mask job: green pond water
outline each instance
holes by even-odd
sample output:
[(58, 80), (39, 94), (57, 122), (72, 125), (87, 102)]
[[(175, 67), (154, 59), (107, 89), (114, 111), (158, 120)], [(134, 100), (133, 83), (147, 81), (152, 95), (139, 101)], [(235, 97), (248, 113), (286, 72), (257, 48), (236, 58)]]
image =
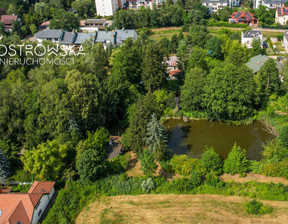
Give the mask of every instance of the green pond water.
[(239, 125), (241, 126), (229, 125), (219, 121), (197, 120), (190, 121), (186, 123), (181, 120), (171, 119), (166, 122), (165, 126), (169, 133), (169, 140), (167, 144), (169, 150), (174, 154), (186, 154), (191, 157), (196, 158), (201, 158), (206, 146), (213, 146), (216, 152), (224, 159), (226, 159), (235, 142), (236, 144), (247, 150), (247, 158), (255, 160), (261, 160), (261, 152), (263, 149), (262, 144), (275, 137), (266, 131), (262, 123), (256, 121), (251, 125)]

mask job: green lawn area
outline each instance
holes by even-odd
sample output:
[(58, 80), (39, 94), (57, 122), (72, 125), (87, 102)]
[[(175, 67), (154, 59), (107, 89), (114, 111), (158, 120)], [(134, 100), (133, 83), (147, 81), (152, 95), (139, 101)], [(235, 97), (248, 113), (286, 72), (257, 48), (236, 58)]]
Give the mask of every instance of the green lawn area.
[[(175, 34), (177, 35), (181, 32), (182, 28), (180, 27), (167, 27), (163, 28), (158, 28), (152, 29), (153, 35), (152, 35), (149, 37), (155, 40), (160, 40), (165, 37), (169, 39)], [(185, 33), (184, 34), (185, 36)]]

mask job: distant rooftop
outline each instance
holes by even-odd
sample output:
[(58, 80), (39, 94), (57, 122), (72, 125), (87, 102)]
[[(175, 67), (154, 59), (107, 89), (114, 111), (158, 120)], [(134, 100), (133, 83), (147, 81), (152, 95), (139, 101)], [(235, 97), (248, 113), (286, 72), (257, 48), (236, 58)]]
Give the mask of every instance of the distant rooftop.
[(270, 4), (279, 5), (283, 4), (288, 0), (264, 0), (262, 1), (266, 4)]
[(246, 31), (244, 35), (244, 38), (253, 38), (257, 37), (261, 35), (263, 36), (262, 31), (258, 30), (248, 30), (250, 31)]
[[(251, 58), (249, 62), (245, 64), (247, 65), (246, 66), (252, 69), (253, 71), (253, 73), (255, 73), (259, 72), (261, 68), (264, 64), (269, 58), (267, 55), (262, 55), (260, 54), (256, 56)], [(276, 63), (280, 72), (283, 70), (283, 65), (279, 62), (275, 60)]]
[(228, 3), (228, 1), (226, 0), (202, 0), (202, 3)]
[(58, 40), (61, 36), (63, 32), (64, 31), (58, 30), (52, 30), (48, 29), (46, 30), (40, 31), (35, 34), (35, 37), (41, 39), (54, 38), (52, 39), (58, 38)]

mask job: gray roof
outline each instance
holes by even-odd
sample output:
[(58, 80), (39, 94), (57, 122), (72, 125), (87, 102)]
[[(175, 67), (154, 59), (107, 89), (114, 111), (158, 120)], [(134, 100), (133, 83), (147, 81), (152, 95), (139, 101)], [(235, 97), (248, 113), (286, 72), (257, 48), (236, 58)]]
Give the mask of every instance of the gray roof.
[(246, 31), (244, 35), (245, 38), (253, 38), (257, 37), (261, 35), (263, 36), (262, 31), (258, 30), (248, 30), (250, 31)]
[(97, 34), (96, 41), (94, 42), (111, 43), (112, 45), (116, 44), (116, 33), (111, 31), (98, 31)]
[(74, 43), (76, 38), (76, 33), (72, 32), (64, 32), (64, 34), (60, 41), (60, 43), (65, 45), (69, 45)]
[[(247, 64), (246, 62), (246, 66), (252, 69), (253, 71), (253, 73), (255, 73), (259, 72), (261, 68), (264, 64), (269, 58), (267, 55), (260, 55), (260, 54), (256, 56), (250, 59), (250, 60)], [(279, 62), (275, 60), (276, 63), (280, 72), (284, 71), (283, 70), (283, 65)]]
[(226, 0), (202, 0), (202, 3), (228, 3), (228, 1)]
[(40, 31), (35, 34), (35, 37), (41, 39), (54, 38), (52, 39), (58, 38), (59, 40), (63, 32), (64, 31), (59, 30), (52, 30), (48, 29), (46, 30)]
[(88, 19), (84, 22), (87, 23), (104, 23), (107, 21), (104, 19)]
[(91, 40), (89, 39), (93, 38), (93, 43), (95, 40), (96, 33), (77, 33), (77, 35), (76, 39), (74, 43), (77, 44), (81, 44), (87, 40)]
[(265, 4), (275, 4), (278, 5), (283, 4), (288, 0), (263, 0)]
[(117, 39), (121, 40), (119, 41), (124, 41), (129, 38), (132, 38), (133, 41), (136, 40), (138, 35), (137, 34), (136, 30), (117, 30), (115, 31), (117, 34)]

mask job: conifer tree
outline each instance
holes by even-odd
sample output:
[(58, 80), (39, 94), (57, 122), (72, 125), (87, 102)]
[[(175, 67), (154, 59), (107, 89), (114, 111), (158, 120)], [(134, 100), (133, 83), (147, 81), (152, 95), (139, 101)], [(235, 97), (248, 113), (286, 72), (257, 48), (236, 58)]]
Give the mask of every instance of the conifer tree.
[(165, 151), (165, 144), (167, 141), (167, 134), (163, 125), (160, 124), (155, 113), (153, 113), (150, 121), (147, 126), (147, 131), (146, 136), (147, 134), (146, 143), (148, 147), (148, 150), (152, 152), (157, 159), (161, 159), (159, 158), (162, 157)]
[(0, 149), (0, 185), (5, 184), (6, 184), (6, 180), (11, 174), (10, 168), (10, 164), (4, 152)]

